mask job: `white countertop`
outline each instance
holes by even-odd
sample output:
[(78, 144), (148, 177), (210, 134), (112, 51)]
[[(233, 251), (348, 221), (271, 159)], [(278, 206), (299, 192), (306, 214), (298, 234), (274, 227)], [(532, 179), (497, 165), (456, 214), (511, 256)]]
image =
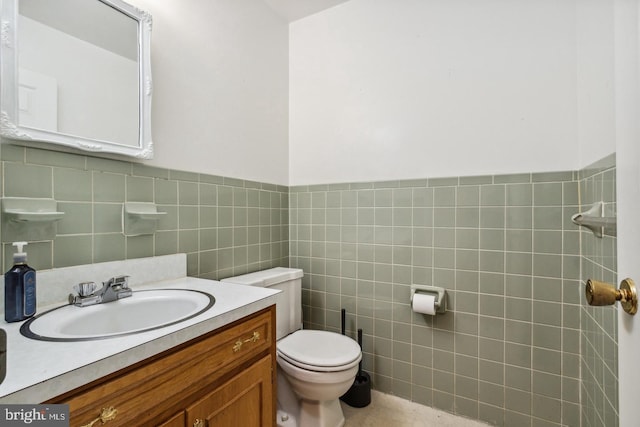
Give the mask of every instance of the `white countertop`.
[(202, 314), (180, 323), (148, 332), (91, 341), (71, 342), (52, 342), (29, 339), (20, 334), (19, 329), (23, 322), (1, 324), (7, 333), (7, 375), (0, 387), (0, 403), (18, 403), (29, 404), (42, 402), (176, 346), (256, 312), (275, 303), (275, 296), (279, 291), (266, 288), (230, 284), (189, 277), (184, 277), (132, 287), (134, 290), (171, 288), (200, 290), (212, 294), (216, 300), (214, 306)]

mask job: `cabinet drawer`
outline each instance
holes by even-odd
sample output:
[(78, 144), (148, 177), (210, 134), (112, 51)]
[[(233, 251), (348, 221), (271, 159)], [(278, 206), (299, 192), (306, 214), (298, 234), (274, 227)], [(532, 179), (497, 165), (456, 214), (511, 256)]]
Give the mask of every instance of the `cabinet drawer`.
[(105, 380), (99, 380), (87, 388), (53, 399), (50, 403), (66, 403), (70, 405), (71, 426), (84, 426), (99, 417), (103, 408), (113, 407), (117, 412), (116, 417), (108, 422), (108, 427), (148, 425), (158, 425), (198, 398), (198, 393), (204, 392), (228, 373), (250, 362), (259, 355), (270, 353), (274, 342), (272, 323), (273, 307), (212, 333), (129, 368), (121, 373), (112, 375)]

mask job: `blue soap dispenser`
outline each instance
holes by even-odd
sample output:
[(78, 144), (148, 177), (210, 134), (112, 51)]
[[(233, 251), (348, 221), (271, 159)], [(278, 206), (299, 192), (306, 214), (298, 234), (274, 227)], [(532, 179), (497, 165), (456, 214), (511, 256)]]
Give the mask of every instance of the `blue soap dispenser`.
[(33, 316), (36, 311), (36, 270), (26, 265), (27, 255), (22, 248), (27, 245), (27, 242), (16, 242), (12, 244), (18, 249), (13, 256), (14, 266), (4, 274), (5, 286), (5, 318), (6, 322), (16, 322), (21, 321)]

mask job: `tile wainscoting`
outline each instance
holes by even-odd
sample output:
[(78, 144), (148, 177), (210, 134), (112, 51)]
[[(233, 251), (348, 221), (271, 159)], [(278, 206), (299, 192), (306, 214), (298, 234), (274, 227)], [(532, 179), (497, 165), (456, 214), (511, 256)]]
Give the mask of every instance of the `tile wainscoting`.
[[(581, 318), (581, 345), (582, 427), (599, 427), (618, 426), (618, 341), (617, 330), (619, 305), (604, 307), (591, 307), (583, 302)], [(605, 235), (598, 239), (589, 229), (582, 229), (581, 235), (582, 273), (583, 282), (590, 278), (611, 283), (619, 283), (617, 276), (617, 243), (615, 237)], [(580, 171), (580, 193), (583, 209), (587, 209), (595, 202), (604, 202), (606, 215), (616, 215), (616, 191), (615, 158), (611, 157)]]
[[(353, 337), (357, 328), (364, 329), (364, 369), (372, 374), (376, 389), (427, 405), (501, 426), (617, 426), (617, 307), (587, 307), (583, 300), (583, 281), (590, 277), (616, 283), (616, 237), (597, 238), (571, 223), (570, 216), (601, 200), (615, 213), (615, 155), (583, 170), (559, 172), (290, 187), (145, 166), (137, 163), (2, 144), (0, 148), (2, 196), (55, 198), (64, 214), (54, 241), (32, 242), (28, 247), (29, 263), (41, 269), (187, 252), (188, 275), (216, 279), (274, 266), (291, 266), (305, 269), (303, 301), (305, 327), (340, 331), (340, 308), (347, 309), (347, 332)], [(155, 235), (127, 237), (122, 234), (121, 210), (125, 201), (154, 202), (165, 214)], [(443, 285), (448, 291), (448, 314), (435, 316), (417, 315), (410, 310), (410, 284)], [(2, 269), (7, 270), (14, 249), (4, 241)]]
[[(303, 302), (306, 327), (340, 331), (340, 308), (347, 309), (347, 332), (354, 337), (357, 328), (364, 329), (364, 369), (372, 374), (375, 388), (433, 407), (502, 426), (580, 425), (582, 412), (602, 421), (587, 425), (605, 425), (614, 413), (602, 403), (617, 386), (617, 371), (609, 362), (607, 376), (600, 371), (587, 386), (597, 403), (596, 415), (581, 409), (581, 342), (592, 335), (581, 334), (581, 314), (586, 313), (606, 313), (609, 308), (583, 308), (582, 264), (587, 264), (580, 250), (592, 253), (585, 241), (590, 238), (570, 221), (571, 215), (581, 210), (580, 195), (588, 189), (607, 202), (613, 201), (614, 155), (600, 162), (610, 166), (562, 172), (290, 187), (290, 265), (305, 269)], [(428, 284), (446, 287), (449, 311), (445, 315), (427, 316), (411, 312), (410, 284)], [(592, 260), (594, 265), (606, 258), (606, 266), (590, 277), (615, 278), (615, 261), (606, 256)], [(607, 237), (592, 245), (615, 247), (615, 238)], [(590, 331), (601, 323), (602, 315), (591, 314)], [(587, 357), (605, 358), (600, 344)]]
[[(57, 224), (57, 235), (54, 240), (30, 243), (27, 248), (30, 264), (38, 270), (101, 262), (187, 252), (188, 275), (216, 279), (274, 266), (288, 266), (288, 188), (271, 184), (151, 167), (136, 163), (2, 144), (0, 150), (2, 173), (2, 197), (55, 198), (65, 217)], [(165, 212), (154, 235), (127, 237), (123, 235), (121, 219), (123, 202), (154, 202), (160, 211)], [(6, 241), (3, 245), (3, 272), (10, 266), (13, 249)]]

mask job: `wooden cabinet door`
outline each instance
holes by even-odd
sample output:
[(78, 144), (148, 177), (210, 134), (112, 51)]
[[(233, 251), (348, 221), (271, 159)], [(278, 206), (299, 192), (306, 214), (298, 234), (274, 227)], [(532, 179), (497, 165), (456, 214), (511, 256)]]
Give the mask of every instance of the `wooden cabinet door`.
[(271, 427), (273, 423), (273, 411), (272, 362), (270, 354), (261, 359), (249, 368), (235, 376), (187, 409), (187, 426), (210, 427), (234, 427), (238, 426), (249, 427)]

